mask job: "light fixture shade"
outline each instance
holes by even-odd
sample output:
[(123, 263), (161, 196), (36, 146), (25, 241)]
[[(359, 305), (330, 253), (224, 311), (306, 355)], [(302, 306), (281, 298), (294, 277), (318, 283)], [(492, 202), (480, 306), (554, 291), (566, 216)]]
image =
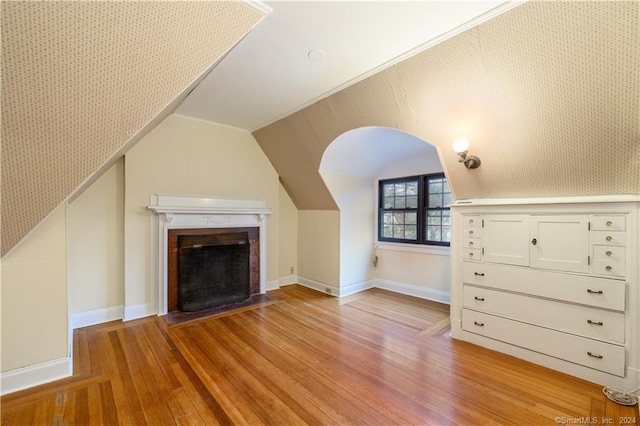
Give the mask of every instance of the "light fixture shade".
[(460, 139), (455, 140), (453, 144), (453, 150), (457, 153), (461, 153), (467, 151), (469, 146), (469, 142), (468, 140), (464, 138), (460, 138)]

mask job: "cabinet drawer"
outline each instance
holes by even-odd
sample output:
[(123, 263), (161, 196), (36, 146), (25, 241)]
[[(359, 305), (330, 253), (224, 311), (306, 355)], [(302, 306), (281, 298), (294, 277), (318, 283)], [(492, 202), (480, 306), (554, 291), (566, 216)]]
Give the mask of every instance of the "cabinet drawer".
[(593, 254), (594, 260), (601, 260), (617, 262), (626, 262), (626, 251), (625, 247), (615, 246), (606, 246), (594, 245), (593, 250)]
[(622, 261), (604, 260), (594, 260), (592, 266), (592, 273), (599, 275), (617, 277), (624, 277), (626, 270), (626, 262)]
[(482, 216), (478, 215), (464, 215), (462, 218), (463, 222), (462, 223), (463, 227), (481, 227), (482, 225)]
[(606, 230), (617, 231), (624, 231), (626, 228), (626, 221), (624, 215), (592, 215), (591, 218), (592, 225), (592, 229), (596, 231)]
[(466, 248), (474, 249), (472, 248), (480, 249), (482, 245), (482, 239), (480, 238), (463, 238), (462, 241), (462, 245), (463, 249), (468, 249)]
[(482, 228), (467, 227), (463, 227), (463, 235), (461, 236), (468, 238), (481, 238), (482, 236)]
[(626, 284), (624, 280), (589, 276), (569, 274), (505, 265), (482, 263), (462, 262), (462, 279), (464, 283), (500, 290), (504, 290), (597, 307), (621, 311), (625, 311)]
[(482, 256), (481, 249), (477, 249), (463, 248), (463, 259), (480, 261), (482, 260)]
[(465, 285), (463, 289), (463, 307), (512, 319), (587, 337), (614, 342), (625, 343), (625, 315), (622, 313), (570, 304), (483, 288)]
[(517, 346), (622, 377), (625, 373), (625, 346), (602, 342), (566, 333), (466, 309), (462, 310), (462, 328), (467, 331)]
[(618, 231), (592, 231), (592, 244), (605, 245), (624, 246), (626, 243), (626, 233)]

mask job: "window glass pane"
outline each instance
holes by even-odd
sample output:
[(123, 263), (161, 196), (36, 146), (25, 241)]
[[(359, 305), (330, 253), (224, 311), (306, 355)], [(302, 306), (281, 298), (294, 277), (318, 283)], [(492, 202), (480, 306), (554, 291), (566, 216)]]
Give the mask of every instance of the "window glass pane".
[(385, 197), (391, 196), (391, 198), (394, 194), (394, 185), (392, 184), (386, 184), (384, 185), (383, 186), (383, 193)]
[(397, 197), (395, 200), (395, 205), (394, 207), (398, 209), (404, 209), (406, 206), (406, 201), (405, 197)]
[(451, 240), (451, 230), (449, 226), (443, 226), (442, 229), (442, 237), (441, 241), (446, 242), (450, 242)]
[(409, 208), (417, 208), (418, 203), (417, 198), (417, 196), (407, 196), (406, 199), (406, 207)]
[(404, 196), (405, 194), (406, 184), (404, 183), (396, 183), (395, 186), (395, 195), (398, 196)]
[(417, 238), (417, 226), (415, 225), (409, 225), (405, 226), (405, 238), (407, 239), (416, 240)]
[(393, 228), (393, 238), (405, 239), (404, 238), (404, 226), (402, 225), (394, 225)]
[(450, 221), (450, 216), (445, 216), (443, 213), (442, 221), (442, 225), (445, 226), (450, 226), (451, 222)]
[(429, 198), (428, 207), (431, 208), (442, 207), (442, 195), (440, 194), (433, 194), (429, 193)]
[(438, 194), (443, 192), (443, 190), (442, 179), (430, 179), (429, 181), (428, 190), (430, 194)]
[(416, 181), (412, 181), (414, 182), (408, 182), (406, 185), (406, 194), (409, 195), (417, 195), (418, 193), (418, 182)]
[(393, 223), (396, 224), (404, 224), (404, 213), (394, 213), (393, 216), (394, 218)]
[(385, 197), (384, 200), (384, 209), (389, 209), (394, 207), (394, 198), (392, 197)]
[(405, 213), (405, 223), (408, 224), (416, 224), (417, 222), (417, 213)]
[(440, 216), (433, 216), (429, 215), (427, 219), (427, 224), (430, 225), (439, 225), (441, 224), (441, 220)]
[(451, 194), (450, 193), (447, 193), (443, 194), (443, 206), (447, 206), (453, 203), (453, 199)]
[(392, 224), (393, 222), (393, 213), (391, 213), (385, 212), (383, 215), (383, 223), (386, 225)]
[(383, 237), (388, 238), (393, 238), (393, 230), (392, 226), (385, 225), (384, 227), (383, 225)]
[(434, 241), (441, 241), (441, 230), (440, 226), (427, 226), (427, 240)]

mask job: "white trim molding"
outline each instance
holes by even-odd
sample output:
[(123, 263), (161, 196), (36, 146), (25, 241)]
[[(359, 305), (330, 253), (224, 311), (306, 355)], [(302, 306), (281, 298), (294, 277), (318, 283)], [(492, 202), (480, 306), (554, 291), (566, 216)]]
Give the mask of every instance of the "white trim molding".
[[(259, 227), (260, 251), (260, 293), (264, 293), (267, 288), (266, 272), (267, 268), (267, 225), (266, 216), (272, 214), (271, 209), (267, 208), (266, 200), (259, 200), (170, 195), (150, 194), (150, 205), (146, 207), (157, 215), (156, 224), (157, 239), (152, 239), (151, 253), (156, 253), (152, 269), (157, 271), (154, 279), (157, 283), (153, 288), (157, 296), (157, 315), (165, 315), (168, 311), (168, 273), (167, 269), (168, 257), (168, 235), (169, 229), (221, 228)], [(125, 309), (125, 319), (128, 320), (127, 309)]]
[(124, 316), (124, 305), (118, 305), (110, 307), (103, 308), (71, 314), (70, 319), (70, 324), (72, 329), (75, 329), (89, 326), (108, 322), (118, 320), (122, 320)]
[(361, 292), (375, 287), (375, 280), (366, 281), (345, 286), (341, 286), (338, 290), (339, 294), (339, 297), (343, 297)]
[(298, 281), (297, 283), (304, 286), (321, 292), (327, 294), (338, 297), (339, 295), (339, 288), (334, 286), (310, 279), (304, 277), (298, 276)]
[(376, 289), (377, 288), (412, 296), (445, 304), (450, 304), (450, 298), (451, 300), (450, 292), (429, 288), (393, 281), (381, 279), (375, 279), (374, 281)]
[(146, 317), (151, 316), (157, 314), (154, 304), (150, 303), (142, 304), (128, 306), (124, 306), (123, 320), (128, 321)]
[[(298, 276), (294, 274), (292, 274), (287, 276), (279, 277), (278, 282), (278, 287), (288, 285), (294, 284), (298, 283)], [(272, 289), (274, 288), (269, 288)]]
[(7, 371), (0, 374), (0, 395), (3, 395), (32, 387), (68, 377), (72, 376), (72, 361), (70, 356), (56, 359)]

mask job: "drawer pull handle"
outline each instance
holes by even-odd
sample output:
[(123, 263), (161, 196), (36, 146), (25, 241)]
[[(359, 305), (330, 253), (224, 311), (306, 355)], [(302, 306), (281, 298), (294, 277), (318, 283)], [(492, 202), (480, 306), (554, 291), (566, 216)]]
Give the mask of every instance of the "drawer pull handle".
[(470, 230), (469, 233), (469, 235), (473, 235), (474, 231), (472, 230)]
[(594, 358), (601, 359), (604, 357), (602, 355), (594, 354), (590, 352), (587, 352), (587, 355)]
[(534, 247), (537, 243), (537, 239), (535, 237), (534, 240), (533, 238), (531, 242)]
[(588, 318), (587, 323), (593, 325), (602, 326), (603, 324), (603, 322), (599, 321), (593, 321), (589, 319)]
[(484, 326), (484, 323), (480, 323), (476, 321), (474, 321), (474, 323), (476, 326), (480, 326), (480, 327)]
[(469, 224), (473, 224), (474, 222), (473, 218), (472, 220), (471, 218), (469, 221)]
[(477, 297), (479, 296), (474, 296), (474, 299), (478, 301), (485, 301), (485, 298)]
[(612, 270), (612, 266), (608, 265), (605, 267), (606, 272), (607, 271), (611, 271)]
[(470, 252), (469, 255), (471, 257), (475, 256), (474, 255), (474, 253)]
[(603, 291), (601, 290), (595, 290), (587, 289), (587, 292), (591, 294), (603, 294)]
[(608, 221), (606, 222), (606, 226), (612, 227), (611, 226), (613, 225), (612, 221)]
[(612, 241), (612, 236), (606, 236), (606, 241), (610, 241), (608, 242)]
[(605, 254), (607, 256), (612, 256), (612, 252), (610, 251), (606, 251)]
[(485, 276), (485, 274), (483, 273), (474, 272), (474, 275), (477, 276)]
[(471, 241), (469, 243), (470, 246), (473, 246), (474, 243)]

